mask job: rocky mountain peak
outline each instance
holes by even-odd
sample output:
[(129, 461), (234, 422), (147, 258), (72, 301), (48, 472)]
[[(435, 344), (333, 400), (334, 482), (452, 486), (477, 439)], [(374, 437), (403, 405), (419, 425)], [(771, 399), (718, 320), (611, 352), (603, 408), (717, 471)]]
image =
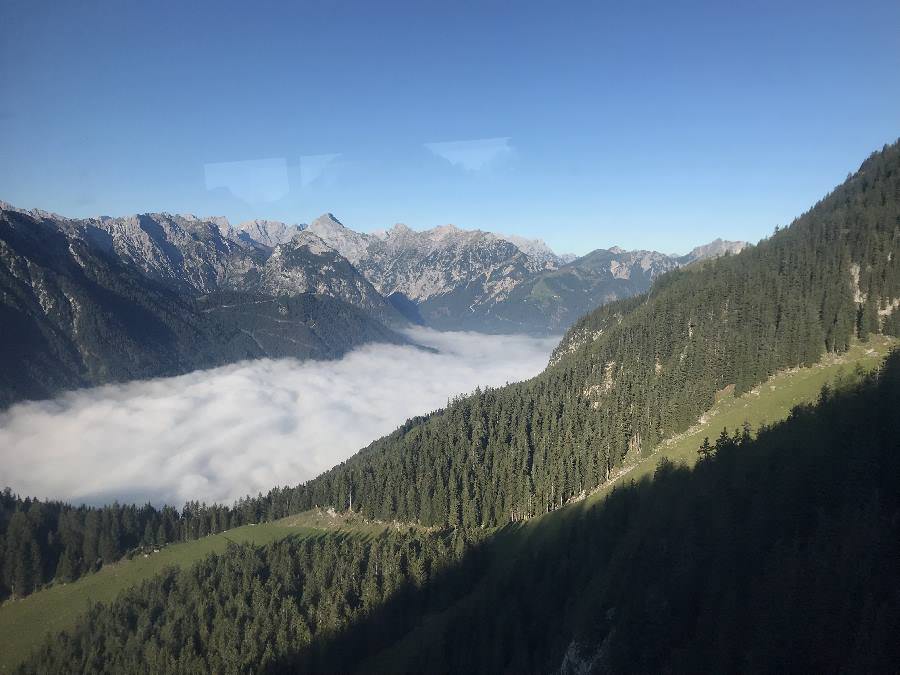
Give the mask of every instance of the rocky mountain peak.
[(339, 219), (329, 212), (321, 215), (312, 221), (309, 226), (310, 229), (322, 231), (336, 230), (338, 231), (347, 229)]
[(224, 236), (248, 243), (255, 242), (269, 248), (273, 248), (280, 244), (290, 241), (294, 236), (303, 231), (304, 226), (297, 224), (288, 224), (278, 221), (259, 219), (242, 222), (233, 228), (229, 225), (224, 229), (220, 225), (220, 230)]
[(442, 239), (454, 236), (460, 233), (462, 231), (453, 224), (445, 224), (433, 228), (425, 232), (430, 234), (433, 239)]
[(738, 253), (749, 244), (745, 241), (731, 241), (718, 238), (706, 244), (698, 246), (693, 249), (687, 254), (678, 258), (680, 264), (689, 264), (697, 261), (721, 256), (727, 253), (732, 254)]
[(312, 221), (306, 230), (316, 235), (326, 244), (338, 252), (349, 261), (355, 265), (364, 257), (369, 246), (372, 236), (357, 232), (346, 227), (331, 213), (326, 213)]
[(568, 259), (564, 256), (557, 255), (546, 243), (544, 240), (538, 238), (532, 239), (516, 235), (499, 235), (504, 240), (510, 242), (526, 255), (542, 264), (546, 266), (555, 266), (566, 263), (575, 257)]
[(279, 245), (272, 254), (275, 255), (286, 249), (296, 249), (302, 247), (306, 248), (312, 253), (316, 255), (338, 255), (338, 252), (315, 233), (309, 230), (302, 230), (295, 233), (290, 240)]

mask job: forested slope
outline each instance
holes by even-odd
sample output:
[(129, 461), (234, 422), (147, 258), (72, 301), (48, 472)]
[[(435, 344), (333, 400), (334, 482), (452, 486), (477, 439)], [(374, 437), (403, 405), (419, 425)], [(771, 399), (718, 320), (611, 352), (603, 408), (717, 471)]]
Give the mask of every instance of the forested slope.
[(760, 430), (756, 438), (740, 429), (725, 431), (693, 470), (661, 462), (653, 477), (618, 489), (585, 510), (565, 509), (528, 523), (511, 524), (481, 543), (466, 539), (462, 531), (389, 533), (367, 543), (352, 539), (288, 540), (263, 548), (235, 547), (186, 571), (166, 573), (89, 612), (72, 632), (50, 641), (23, 666), (23, 672), (319, 672), (893, 672), (900, 657), (900, 569), (896, 564), (900, 549), (900, 354), (894, 353), (881, 372), (836, 389), (823, 389), (818, 404), (797, 407), (786, 422)]
[(440, 628), (415, 628), (406, 640), (359, 664), (365, 672), (443, 672), (894, 672), (900, 655), (900, 566), (900, 417), (900, 354), (894, 353), (879, 375), (837, 391), (824, 389), (818, 404), (796, 408), (786, 422), (759, 431), (755, 439), (738, 429), (725, 431), (693, 470), (662, 462), (651, 479), (616, 489), (603, 501), (569, 518), (565, 511), (548, 515), (533, 525), (529, 539), (517, 550), (501, 537), (481, 554), (509, 559), (450, 612), (444, 611)]
[[(337, 650), (329, 646), (357, 620), (378, 615), (382, 640), (398, 637), (406, 615), (416, 616), (427, 607), (449, 602), (464, 589), (464, 573), (477, 562), (477, 555), (466, 555), (472, 544), (459, 531), (430, 533), (409, 529), (385, 532), (369, 540), (354, 536), (333, 534), (316, 537), (292, 537), (262, 548), (249, 545), (232, 545), (225, 553), (213, 555), (186, 570), (171, 568), (125, 593), (108, 605), (94, 605), (74, 630), (47, 640), (34, 658), (20, 669), (25, 672), (160, 673), (185, 672), (245, 673), (252, 672), (339, 672), (359, 659), (359, 652)], [(442, 578), (443, 598), (423, 592), (435, 577)], [(396, 616), (385, 610), (389, 600), (396, 608)]]
[(575, 326), (557, 351), (554, 365), (532, 381), (470, 395), (427, 417), (415, 419), (324, 475), (299, 488), (272, 492), (276, 512), (288, 513), (323, 504), (346, 508), (352, 490), (354, 507), (371, 516), (468, 527), (494, 525), (545, 512), (604, 482), (617, 467), (655, 446), (662, 439), (686, 428), (713, 403), (716, 392), (732, 385), (739, 394), (777, 370), (815, 362), (825, 351), (844, 351), (852, 337), (879, 331), (896, 335), (900, 330), (900, 238), (900, 145), (894, 144), (871, 156), (849, 179), (787, 228), (743, 252), (663, 276), (648, 294), (603, 306)]

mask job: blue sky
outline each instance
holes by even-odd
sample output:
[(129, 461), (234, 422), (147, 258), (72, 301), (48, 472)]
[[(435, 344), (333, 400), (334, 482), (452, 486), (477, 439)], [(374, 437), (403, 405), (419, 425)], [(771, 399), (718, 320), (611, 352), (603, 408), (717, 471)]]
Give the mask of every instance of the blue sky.
[(75, 216), (161, 211), (305, 222), (331, 210), (349, 226), (368, 231), (402, 221), (417, 229), (446, 223), (541, 237), (558, 250), (580, 252), (616, 245), (681, 252), (717, 236), (756, 240), (811, 206), (869, 154), (900, 134), (900, 2), (563, 2), (341, 2), (55, 2), (2, 0), (0, 13), (4, 31), (0, 59), (0, 200)]

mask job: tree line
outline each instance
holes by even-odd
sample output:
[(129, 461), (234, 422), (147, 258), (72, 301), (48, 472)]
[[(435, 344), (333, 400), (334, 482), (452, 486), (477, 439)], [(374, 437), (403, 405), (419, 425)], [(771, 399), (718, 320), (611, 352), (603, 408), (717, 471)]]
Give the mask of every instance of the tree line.
[[(49, 639), (20, 672), (170, 673), (175, 672), (247, 673), (281, 670), (289, 660), (292, 672), (337, 671), (360, 653), (320, 648), (362, 617), (372, 616), (390, 599), (402, 606), (402, 613), (415, 615), (441, 601), (429, 593), (431, 579), (442, 576), (446, 602), (465, 589), (460, 582), (465, 565), (453, 567), (465, 558), (471, 566), (473, 542), (461, 532), (428, 532), (409, 528), (401, 531), (390, 530), (368, 541), (360, 536), (332, 534), (311, 538), (292, 537), (264, 547), (232, 544), (224, 554), (214, 554), (187, 570), (169, 569), (125, 593), (109, 605), (94, 605), (73, 631)], [(403, 625), (402, 617), (380, 615), (378, 635), (383, 639), (396, 638), (395, 626)], [(453, 576), (453, 590), (446, 587)]]
[(61, 502), (18, 497), (7, 488), (0, 495), (0, 599), (10, 596), (24, 597), (52, 580), (69, 582), (129, 555), (175, 542), (187, 541), (242, 525), (268, 519), (271, 515), (263, 509), (265, 501), (259, 498), (240, 500), (231, 506), (189, 502), (180, 510), (168, 506), (156, 508), (149, 504), (143, 506), (114, 504), (101, 507), (75, 506)]

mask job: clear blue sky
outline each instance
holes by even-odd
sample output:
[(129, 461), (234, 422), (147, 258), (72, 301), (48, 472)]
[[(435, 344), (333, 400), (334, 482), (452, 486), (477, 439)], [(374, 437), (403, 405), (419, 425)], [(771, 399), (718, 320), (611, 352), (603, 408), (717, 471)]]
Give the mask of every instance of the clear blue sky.
[(77, 216), (163, 211), (304, 222), (329, 210), (349, 225), (366, 231), (402, 221), (417, 229), (445, 223), (542, 237), (558, 250), (580, 252), (614, 244), (679, 252), (717, 236), (756, 240), (809, 207), (874, 150), (900, 136), (900, 2), (561, 2), (313, 1), (301, 2), (55, 2), (4, 0), (0, 3), (0, 200)]

